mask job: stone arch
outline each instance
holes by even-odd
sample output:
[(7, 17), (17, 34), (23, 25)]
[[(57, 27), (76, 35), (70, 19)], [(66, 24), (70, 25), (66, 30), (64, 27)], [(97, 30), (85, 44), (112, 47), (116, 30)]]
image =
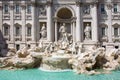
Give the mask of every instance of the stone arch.
[[(10, 25), (8, 23), (4, 23), (2, 28), (3, 32), (4, 37), (5, 36), (9, 36), (10, 35)], [(9, 41), (9, 37), (7, 38)]]
[(55, 14), (55, 16), (56, 18), (60, 10), (64, 9), (68, 9), (72, 14), (72, 17), (75, 17), (75, 13), (74, 9), (70, 6), (65, 6), (67, 5), (63, 6), (62, 6), (58, 8)]

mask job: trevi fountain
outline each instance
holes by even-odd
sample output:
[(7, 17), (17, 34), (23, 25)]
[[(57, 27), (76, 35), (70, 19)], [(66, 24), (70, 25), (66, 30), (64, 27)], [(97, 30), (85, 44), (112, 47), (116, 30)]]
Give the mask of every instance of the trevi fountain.
[[(41, 32), (42, 37), (40, 40), (39, 45), (40, 46), (29, 49), (28, 47), (24, 47), (24, 48), (17, 51), (16, 50), (15, 48), (9, 48), (8, 53), (2, 57), (0, 57), (0, 80), (102, 80), (120, 80), (119, 74), (120, 62), (120, 53), (119, 49), (106, 49), (98, 45), (94, 45), (84, 46), (84, 44), (79, 42), (73, 42), (71, 39), (72, 36), (66, 32), (64, 25), (64, 23), (59, 30), (60, 36), (60, 38), (58, 42), (51, 42), (45, 41), (46, 35), (46, 30), (44, 26), (42, 27)], [(90, 39), (90, 29), (88, 24), (85, 30), (84, 29), (85, 37), (85, 41), (89, 41)]]

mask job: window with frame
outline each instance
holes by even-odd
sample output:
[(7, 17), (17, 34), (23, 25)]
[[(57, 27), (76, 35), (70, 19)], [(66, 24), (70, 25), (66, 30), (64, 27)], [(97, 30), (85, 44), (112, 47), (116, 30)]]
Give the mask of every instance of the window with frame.
[(105, 4), (101, 4), (101, 13), (104, 14), (105, 14)]
[(9, 27), (8, 26), (4, 26), (4, 35), (7, 36), (9, 35)]
[(8, 4), (5, 4), (3, 7), (5, 15), (6, 14), (9, 12), (9, 8)]
[(106, 28), (104, 27), (102, 27), (102, 36), (103, 36), (107, 35), (105, 34), (106, 32)]
[(30, 14), (31, 12), (31, 5), (27, 5), (27, 13)]
[(114, 11), (113, 9), (114, 13), (117, 13), (118, 12), (117, 7), (119, 5), (115, 4), (114, 5), (114, 9), (113, 7)]
[(19, 4), (16, 4), (15, 7), (15, 13), (18, 14), (20, 13), (20, 8)]
[(31, 27), (27, 27), (27, 36), (31, 36)]
[(18, 25), (16, 28), (16, 36), (20, 36), (21, 32), (20, 27)]
[(116, 26), (114, 29), (114, 36), (116, 36), (117, 38), (118, 34), (118, 28)]

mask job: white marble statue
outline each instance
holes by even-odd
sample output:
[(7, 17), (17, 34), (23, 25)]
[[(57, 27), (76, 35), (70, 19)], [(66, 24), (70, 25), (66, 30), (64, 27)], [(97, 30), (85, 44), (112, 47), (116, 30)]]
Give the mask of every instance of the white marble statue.
[(46, 39), (47, 35), (47, 31), (45, 25), (46, 24), (43, 24), (40, 32), (41, 36), (41, 39)]
[(91, 25), (90, 27), (88, 23), (84, 30), (85, 38), (85, 40), (90, 40), (91, 34)]
[(59, 30), (60, 36), (60, 41), (63, 42), (68, 42), (69, 41), (68, 38), (68, 34), (66, 30), (65, 24), (64, 22), (62, 26), (61, 26)]

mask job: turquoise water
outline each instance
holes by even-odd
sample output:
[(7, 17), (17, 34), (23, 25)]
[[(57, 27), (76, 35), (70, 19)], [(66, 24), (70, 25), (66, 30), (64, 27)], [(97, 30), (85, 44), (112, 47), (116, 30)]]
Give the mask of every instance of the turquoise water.
[(4, 70), (0, 70), (0, 80), (120, 80), (120, 71), (116, 71), (111, 73), (112, 74), (104, 74), (89, 76), (84, 74), (80, 75), (78, 75), (75, 73), (71, 71), (61, 72), (45, 72), (38, 69), (30, 69), (28, 70), (22, 70), (12, 71)]

